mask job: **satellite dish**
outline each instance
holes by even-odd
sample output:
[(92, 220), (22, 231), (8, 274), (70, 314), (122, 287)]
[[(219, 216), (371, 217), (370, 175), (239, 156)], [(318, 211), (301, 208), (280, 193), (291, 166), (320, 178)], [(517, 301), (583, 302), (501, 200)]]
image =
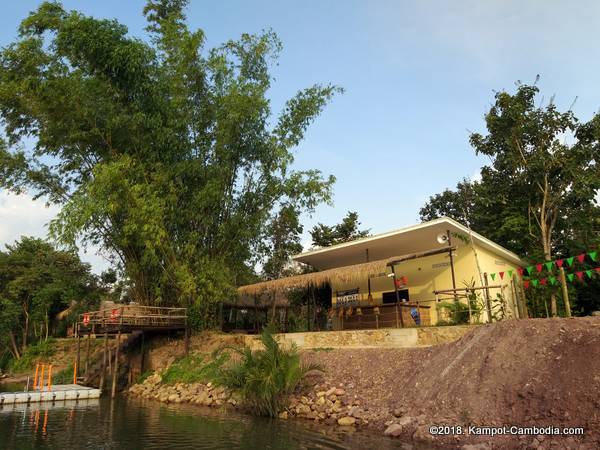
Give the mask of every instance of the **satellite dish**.
[(444, 244), (448, 242), (448, 237), (446, 233), (439, 233), (436, 239), (439, 244)]

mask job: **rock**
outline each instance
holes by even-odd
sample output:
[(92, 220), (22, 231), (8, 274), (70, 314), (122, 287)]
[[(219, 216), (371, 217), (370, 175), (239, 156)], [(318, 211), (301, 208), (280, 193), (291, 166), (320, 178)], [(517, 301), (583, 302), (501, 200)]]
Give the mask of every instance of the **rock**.
[(345, 417), (339, 418), (337, 421), (338, 425), (345, 426), (352, 426), (355, 424), (356, 420), (354, 417), (346, 416)]
[(168, 402), (175, 402), (178, 398), (179, 400), (179, 395), (175, 394), (172, 394), (168, 396), (167, 399)]
[(402, 425), (394, 423), (387, 427), (385, 431), (384, 430), (384, 435), (393, 437), (397, 437), (401, 435), (403, 430), (403, 429)]
[(394, 409), (393, 413), (394, 417), (398, 418), (402, 416), (402, 410), (398, 409)]
[(321, 398), (325, 396), (326, 396), (326, 392), (324, 391), (320, 391), (316, 393), (317, 397)]
[(597, 316), (596, 317), (600, 316), (600, 311), (594, 311), (590, 314), (593, 316)]
[(284, 412), (279, 413), (278, 417), (281, 419), (286, 420), (288, 419), (288, 412), (286, 411), (282, 411)]
[(301, 403), (305, 405), (309, 404), (310, 402), (310, 401), (307, 396), (302, 396), (301, 399)]
[(344, 389), (338, 388), (339, 389), (335, 389), (333, 393), (334, 394), (337, 396), (341, 396), (345, 395), (346, 391)]
[(322, 397), (319, 397), (316, 403), (318, 404), (316, 405), (325, 405), (325, 398), (321, 396)]

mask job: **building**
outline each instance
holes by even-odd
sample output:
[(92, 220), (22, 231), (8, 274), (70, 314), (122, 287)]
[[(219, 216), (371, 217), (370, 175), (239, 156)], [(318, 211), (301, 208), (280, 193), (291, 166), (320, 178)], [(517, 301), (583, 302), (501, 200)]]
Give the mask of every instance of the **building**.
[(239, 294), (265, 299), (278, 298), (293, 289), (308, 289), (309, 293), (317, 287), (328, 286), (332, 292), (328, 312), (328, 328), (339, 329), (372, 328), (400, 326), (433, 325), (442, 321), (452, 323), (486, 322), (490, 316), (519, 316), (518, 300), (521, 287), (516, 268), (525, 265), (517, 255), (452, 219), (444, 217), (435, 220), (393, 231), (325, 248), (317, 248), (293, 257), (294, 261), (306, 264), (318, 271), (314, 272), (240, 287)]

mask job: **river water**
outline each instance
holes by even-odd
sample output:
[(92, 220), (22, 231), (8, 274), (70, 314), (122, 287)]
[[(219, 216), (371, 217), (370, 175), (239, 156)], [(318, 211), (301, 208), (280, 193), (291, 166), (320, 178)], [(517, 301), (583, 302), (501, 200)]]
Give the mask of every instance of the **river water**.
[(310, 426), (308, 422), (273, 420), (231, 413), (225, 413), (189, 405), (167, 405), (156, 402), (132, 398), (120, 397), (114, 400), (107, 398), (74, 402), (62, 402), (0, 407), (0, 449), (58, 449), (62, 450), (81, 449), (259, 449), (372, 449), (385, 450), (400, 447), (399, 443), (383, 436), (365, 431), (342, 431), (335, 427), (324, 427)]

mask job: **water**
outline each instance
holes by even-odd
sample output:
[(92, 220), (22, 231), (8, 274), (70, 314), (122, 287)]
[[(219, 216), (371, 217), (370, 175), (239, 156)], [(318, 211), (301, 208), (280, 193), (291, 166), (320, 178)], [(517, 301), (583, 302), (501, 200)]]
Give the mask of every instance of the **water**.
[(106, 398), (68, 403), (20, 405), (0, 408), (0, 449), (161, 449), (286, 449), (358, 449), (375, 448), (385, 450), (399, 447), (398, 442), (367, 431), (343, 432), (334, 427), (317, 427), (303, 421), (282, 421), (221, 412), (189, 405), (167, 405), (150, 401), (121, 397), (112, 401)]

